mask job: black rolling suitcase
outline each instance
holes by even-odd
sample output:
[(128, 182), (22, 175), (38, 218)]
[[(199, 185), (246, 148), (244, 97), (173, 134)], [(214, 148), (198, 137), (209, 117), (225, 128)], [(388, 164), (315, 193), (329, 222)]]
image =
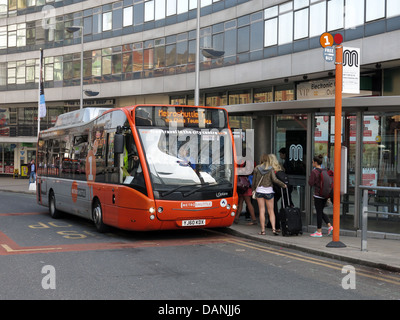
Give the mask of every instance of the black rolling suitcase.
[(279, 212), (281, 225), (282, 235), (285, 236), (289, 236), (302, 234), (302, 226), (301, 213), (299, 208), (289, 206), (289, 193), (287, 188), (285, 188), (286, 192), (281, 190), (282, 195), (281, 199), (282, 207)]

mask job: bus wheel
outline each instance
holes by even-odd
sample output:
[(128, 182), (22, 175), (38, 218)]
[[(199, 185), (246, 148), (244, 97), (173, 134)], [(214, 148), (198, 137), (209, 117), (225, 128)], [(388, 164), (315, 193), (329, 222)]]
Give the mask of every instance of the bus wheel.
[(50, 215), (53, 219), (57, 219), (61, 217), (62, 214), (61, 213), (56, 207), (56, 203), (55, 196), (53, 191), (50, 191), (49, 200), (49, 211)]
[(102, 233), (106, 232), (108, 228), (103, 222), (102, 210), (100, 202), (96, 199), (94, 202), (92, 212), (92, 217), (95, 225), (98, 231), (98, 232)]

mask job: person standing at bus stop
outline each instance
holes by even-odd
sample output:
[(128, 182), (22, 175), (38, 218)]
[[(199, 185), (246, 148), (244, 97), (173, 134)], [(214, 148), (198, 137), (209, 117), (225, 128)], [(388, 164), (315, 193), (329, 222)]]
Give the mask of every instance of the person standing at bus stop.
[(322, 237), (322, 220), (326, 223), (328, 227), (328, 235), (331, 235), (333, 231), (333, 226), (331, 225), (329, 217), (324, 213), (324, 208), (327, 202), (327, 198), (320, 196), (321, 180), (321, 172), (322, 168), (321, 167), (323, 161), (323, 157), (324, 156), (320, 155), (313, 158), (313, 168), (314, 168), (311, 172), (308, 182), (309, 186), (314, 187), (314, 202), (317, 218), (317, 231), (309, 235), (312, 237), (317, 238)]
[(252, 189), (253, 193), (255, 190), (255, 197), (257, 201), (259, 208), (259, 214), (261, 230), (258, 235), (265, 235), (265, 206), (267, 209), (272, 228), (272, 231), (275, 236), (279, 234), (276, 229), (275, 222), (276, 222), (274, 210), (274, 197), (273, 184), (277, 184), (280, 188), (286, 188), (287, 186), (281, 181), (276, 177), (273, 167), (271, 165), (271, 159), (267, 154), (263, 154), (260, 161), (261, 164), (256, 167), (254, 171)]

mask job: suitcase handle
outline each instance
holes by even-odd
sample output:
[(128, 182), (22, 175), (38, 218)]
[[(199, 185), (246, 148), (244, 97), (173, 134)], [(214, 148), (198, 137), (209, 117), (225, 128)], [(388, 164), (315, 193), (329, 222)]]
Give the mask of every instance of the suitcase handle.
[[(281, 203), (283, 208), (287, 208), (286, 207), (283, 200), (284, 196), (283, 188), (281, 188)], [(288, 187), (285, 188), (286, 190), (287, 201), (288, 207), (290, 202), (289, 196)]]

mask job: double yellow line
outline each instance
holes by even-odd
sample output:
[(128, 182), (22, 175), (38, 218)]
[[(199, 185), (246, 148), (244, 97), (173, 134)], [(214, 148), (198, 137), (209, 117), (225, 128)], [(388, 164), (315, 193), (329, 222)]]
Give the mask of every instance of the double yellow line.
[[(227, 242), (251, 249), (263, 252), (285, 257), (308, 263), (321, 266), (332, 269), (341, 271), (344, 265), (336, 262), (324, 260), (316, 258), (310, 256), (306, 256), (292, 252), (284, 251), (277, 249), (272, 248), (242, 240), (236, 239), (229, 239), (225, 241)], [(400, 275), (376, 275), (371, 271), (359, 269), (356, 269), (356, 275), (365, 277), (377, 280), (382, 281), (400, 286)]]

